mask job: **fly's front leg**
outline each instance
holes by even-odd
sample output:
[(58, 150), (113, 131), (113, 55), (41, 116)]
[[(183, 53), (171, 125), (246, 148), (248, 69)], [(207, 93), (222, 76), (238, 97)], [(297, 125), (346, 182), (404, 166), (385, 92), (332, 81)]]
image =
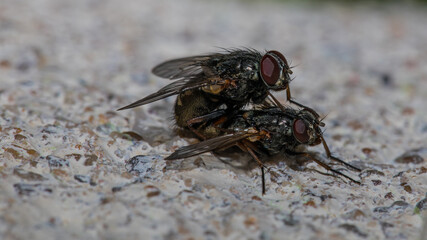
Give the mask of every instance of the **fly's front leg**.
[(291, 93), (289, 85), (286, 90), (287, 100), (289, 102), (295, 105), (297, 105), (297, 106), (310, 111), (311, 112), (317, 116), (315, 117), (319, 117), (319, 116), (316, 111), (313, 110), (313, 109), (302, 104), (293, 100), (292, 101)]
[[(318, 118), (319, 116), (313, 109), (297, 102), (291, 99), (291, 95), (289, 87), (286, 89), (287, 93), (287, 101), (293, 104), (297, 105), (297, 106), (309, 111), (313, 114)], [(270, 97), (273, 101), (282, 111), (286, 111), (286, 109), (274, 96), (270, 91), (269, 93), (268, 93)]]
[(325, 163), (323, 162), (315, 156), (311, 154), (307, 153), (289, 153), (293, 155), (302, 156), (308, 158), (312, 160), (318, 164), (325, 169), (335, 174), (345, 178), (356, 184), (361, 185), (361, 183), (335, 169), (334, 169)]
[(322, 135), (320, 135), (321, 140), (326, 153), (326, 156), (330, 159), (340, 163), (350, 168), (359, 172), (362, 170), (352, 165), (347, 163), (340, 159), (332, 155), (326, 142)]

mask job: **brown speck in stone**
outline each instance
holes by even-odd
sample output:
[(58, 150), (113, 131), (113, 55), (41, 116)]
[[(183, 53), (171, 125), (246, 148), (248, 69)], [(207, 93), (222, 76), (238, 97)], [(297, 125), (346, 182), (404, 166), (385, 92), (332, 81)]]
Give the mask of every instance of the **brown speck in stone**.
[(106, 118), (104, 114), (99, 114), (98, 116), (98, 120), (100, 124), (104, 124), (108, 123), (108, 121), (107, 116)]
[(380, 185), (382, 183), (381, 180), (370, 180), (373, 182), (374, 186)]
[(256, 196), (252, 196), (252, 200), (261, 201), (263, 200), (259, 197), (257, 196)]
[(403, 186), (404, 190), (409, 193), (412, 193), (412, 189), (409, 184), (405, 183), (401, 183), (401, 186)]
[(233, 186), (229, 188), (229, 191), (236, 196), (239, 196), (240, 195), (240, 191)]
[(160, 195), (160, 191), (150, 191), (152, 192), (148, 192), (146, 195), (148, 198), (153, 197)]
[(181, 236), (186, 235), (190, 233), (190, 230), (185, 226), (183, 221), (178, 221), (178, 232)]
[(28, 171), (28, 172), (24, 170), (19, 168), (15, 168), (13, 172), (13, 174), (23, 179), (31, 181), (41, 181), (46, 180), (42, 175), (32, 172)]
[(98, 159), (99, 158), (95, 155), (91, 154), (87, 154), (85, 155), (86, 159), (84, 163), (85, 166), (92, 166)]
[(362, 177), (368, 177), (372, 175), (384, 176), (384, 173), (380, 171), (373, 169), (367, 169), (369, 170), (365, 170), (359, 175)]
[(393, 195), (391, 192), (388, 192), (384, 197), (384, 198), (389, 199), (393, 199), (394, 196)]
[(376, 153), (376, 149), (368, 148), (362, 148), (362, 152), (367, 156), (371, 156), (372, 154)]
[(423, 167), (422, 167), (418, 169), (415, 169), (415, 172), (419, 174), (422, 174), (427, 173), (427, 168)]
[(343, 137), (339, 134), (336, 134), (332, 136), (332, 139), (336, 141), (340, 141), (342, 138)]
[(38, 157), (40, 155), (36, 150), (32, 149), (26, 149), (27, 153), (32, 156), (34, 157)]
[(22, 155), (16, 150), (12, 148), (5, 148), (4, 151), (11, 154), (15, 159), (22, 159)]
[(353, 121), (349, 121), (347, 125), (353, 129), (354, 130), (358, 130), (363, 128), (363, 125), (359, 122), (361, 121), (355, 120), (351, 120)]
[(3, 68), (10, 68), (11, 66), (11, 65), (10, 61), (6, 60), (1, 60), (0, 62), (0, 66)]
[(257, 218), (252, 216), (251, 216), (247, 218), (246, 218), (244, 222), (245, 226), (248, 228), (253, 227), (251, 226), (256, 226), (257, 224)]
[(303, 205), (305, 206), (310, 206), (316, 208), (316, 205), (314, 201), (312, 200), (310, 200)]
[(19, 141), (28, 138), (26, 136), (19, 134), (17, 134), (14, 136), (15, 140)]
[(421, 156), (417, 155), (407, 155), (405, 156), (401, 156), (396, 159), (395, 160), (396, 163), (406, 164), (410, 163), (417, 164), (422, 163), (424, 160)]
[(192, 179), (190, 178), (188, 178), (184, 180), (184, 183), (186, 187), (191, 187), (192, 185)]
[(128, 172), (123, 172), (121, 175), (121, 177), (128, 179), (130, 179), (134, 176), (130, 173)]
[(411, 70), (415, 68), (419, 65), (419, 61), (418, 61), (415, 59), (407, 59), (404, 63), (406, 68), (411, 69)]
[(143, 140), (143, 137), (137, 133), (132, 131), (126, 131), (128, 132), (123, 132), (122, 134), (127, 137), (131, 140), (133, 139), (137, 141), (139, 141)]
[(103, 204), (107, 204), (111, 202), (112, 202), (113, 199), (110, 197), (103, 197), (100, 199), (100, 203)]
[(56, 219), (53, 217), (52, 216), (49, 220), (49, 225), (50, 223), (53, 227), (56, 223)]
[(88, 108), (87, 106), (84, 110), (84, 112), (93, 112), (93, 108), (88, 106)]
[(159, 189), (155, 186), (153, 185), (152, 185), (148, 185), (143, 188), (146, 190), (154, 190), (152, 189), (157, 190)]
[(348, 219), (355, 220), (361, 219), (366, 216), (364, 212), (362, 210), (358, 209), (355, 209), (345, 214), (344, 218)]
[(424, 158), (421, 155), (427, 151), (427, 149), (423, 148), (419, 148), (421, 149), (415, 149), (408, 151), (404, 153), (400, 156), (395, 159), (396, 164), (397, 163), (406, 164), (412, 163), (413, 164), (419, 164), (423, 162), (424, 162)]
[(68, 175), (69, 174), (65, 171), (61, 169), (52, 169), (51, 172), (53, 175), (63, 177), (67, 177)]
[(371, 87), (366, 87), (365, 90), (365, 94), (368, 96), (373, 96), (375, 93), (375, 89)]
[(73, 158), (76, 160), (74, 161), (79, 161), (81, 157), (81, 154), (74, 153), (72, 154), (65, 155), (66, 158)]
[(34, 161), (34, 159), (32, 160), (30, 160), (30, 166), (33, 167), (37, 167), (38, 161)]
[(415, 111), (413, 108), (409, 107), (404, 107), (406, 108), (402, 109), (402, 115), (406, 115), (407, 116), (412, 115), (416, 112)]
[(377, 150), (370, 148), (362, 148), (362, 152), (366, 154), (371, 154), (369, 153), (374, 152)]

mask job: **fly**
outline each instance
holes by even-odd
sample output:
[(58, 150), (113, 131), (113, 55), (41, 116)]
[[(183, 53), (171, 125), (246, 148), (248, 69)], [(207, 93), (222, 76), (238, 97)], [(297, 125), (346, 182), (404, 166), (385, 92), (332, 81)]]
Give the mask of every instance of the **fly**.
[(269, 51), (263, 54), (253, 49), (229, 49), (222, 53), (216, 53), (182, 58), (166, 61), (153, 68), (152, 73), (163, 78), (167, 78), (174, 81), (156, 92), (117, 110), (129, 109), (143, 105), (174, 95), (178, 95), (175, 103), (174, 114), (177, 126), (190, 129), (201, 137), (191, 126), (194, 124), (210, 120), (218, 117), (217, 109), (226, 109), (230, 112), (241, 109), (249, 103), (263, 104), (270, 95), (270, 101), (283, 110), (284, 108), (275, 97), (271, 94), (270, 90), (275, 91), (286, 90), (287, 98), (289, 102), (304, 108), (309, 108), (292, 100), (289, 85), (291, 78), (292, 70), (283, 54), (275, 50)]
[(284, 153), (284, 154), (308, 157), (327, 170), (335, 174), (345, 178), (355, 183), (360, 184), (360, 182), (334, 169), (317, 158), (306, 152), (299, 151), (300, 146), (314, 146), (322, 143), (328, 158), (343, 164), (347, 167), (357, 171), (361, 171), (359, 168), (355, 167), (332, 155), (321, 131), (320, 126), (325, 126), (318, 117), (317, 113), (307, 109), (297, 110), (290, 108), (286, 108), (285, 111), (277, 107), (273, 107), (257, 110), (240, 110), (235, 115), (227, 117), (223, 116), (223, 120), (212, 122), (210, 126), (215, 130), (209, 129), (211, 138), (202, 142), (180, 148), (165, 159), (170, 160), (185, 158), (212, 151), (219, 151), (224, 150), (233, 146), (237, 146), (245, 152), (249, 153), (252, 157), (260, 166), (262, 175), (262, 193), (265, 194), (264, 163), (260, 160), (260, 156), (265, 155), (270, 156)]

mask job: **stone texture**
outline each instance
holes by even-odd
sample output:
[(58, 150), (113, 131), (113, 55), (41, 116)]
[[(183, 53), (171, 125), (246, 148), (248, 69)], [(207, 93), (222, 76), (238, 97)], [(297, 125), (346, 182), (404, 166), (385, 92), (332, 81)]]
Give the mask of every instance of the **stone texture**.
[[(421, 229), (426, 227), (427, 162), (425, 156), (427, 145), (427, 32), (425, 11), (409, 6), (368, 7), (358, 6), (317, 6), (285, 4), (278, 2), (215, 1), (81, 0), (68, 1), (38, 0), (32, 1), (2, 0), (0, 7), (0, 239), (281, 239), (285, 236), (290, 239), (423, 239)], [(325, 137), (333, 152), (349, 162), (364, 169), (361, 174), (347, 172), (355, 178), (361, 177), (362, 185), (358, 186), (311, 170), (325, 171), (311, 162), (300, 163), (295, 159), (285, 159), (267, 164), (272, 169), (266, 176), (268, 194), (261, 196), (259, 169), (243, 170), (221, 161), (209, 154), (184, 160), (167, 162), (163, 159), (179, 147), (196, 141), (191, 138), (181, 138), (171, 127), (170, 117), (174, 99), (167, 99), (137, 109), (118, 112), (114, 110), (157, 90), (169, 82), (150, 75), (150, 68), (166, 59), (216, 51), (216, 47), (248, 47), (279, 50), (292, 61), (295, 79), (291, 84), (293, 97), (327, 117)], [(310, 150), (323, 154), (322, 147), (314, 147)], [(277, 92), (277, 98), (284, 101), (286, 95)], [(410, 152), (415, 158), (401, 158)]]

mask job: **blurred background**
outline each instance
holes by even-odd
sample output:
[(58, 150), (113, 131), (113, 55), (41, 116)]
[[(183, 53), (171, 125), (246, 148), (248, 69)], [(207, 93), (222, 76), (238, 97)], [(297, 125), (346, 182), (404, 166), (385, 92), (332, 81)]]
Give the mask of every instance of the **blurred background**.
[[(0, 238), (9, 239), (47, 238), (124, 238), (156, 237), (170, 240), (178, 233), (183, 236), (215, 239), (223, 236), (267, 239), (286, 235), (290, 238), (337, 239), (359, 238), (382, 239), (413, 239), (419, 236), (423, 221), (419, 213), (426, 210), (427, 74), (427, 1), (286, 1), (128, 0), (124, 1), (106, 0), (0, 0)], [(223, 168), (217, 169), (198, 167), (183, 171), (165, 166), (164, 157), (188, 142), (171, 131), (173, 97), (133, 110), (117, 112), (115, 110), (159, 89), (171, 81), (154, 77), (150, 72), (154, 65), (169, 59), (219, 51), (233, 47), (251, 47), (261, 51), (274, 49), (283, 53), (292, 64), (295, 78), (290, 86), (293, 96), (297, 101), (313, 108), (326, 118), (325, 136), (332, 151), (350, 163), (375, 170), (365, 174), (364, 186), (356, 187), (310, 171), (294, 171), (281, 165), (279, 174), (267, 176), (269, 196), (260, 196), (258, 171), (241, 174)], [(138, 155), (149, 156), (149, 161), (142, 157), (140, 169), (128, 169), (130, 159)], [(139, 136), (122, 134), (134, 130)], [(285, 93), (275, 93), (284, 102)], [(138, 184), (121, 188), (131, 181)], [(313, 148), (323, 154), (323, 148)]]
[[(351, 94), (362, 86), (370, 91), (383, 86), (402, 87), (417, 94), (424, 94), (418, 91), (416, 85), (427, 82), (426, 53), (426, 7), (422, 1), (317, 1), (175, 1), (103, 1), (93, 0), (59, 1), (40, 0), (28, 2), (24, 1), (4, 0), (0, 5), (0, 56), (2, 81), (13, 78), (12, 82), (21, 81), (42, 81), (55, 74), (60, 74), (54, 79), (77, 87), (82, 81), (123, 97), (129, 96), (129, 100), (146, 93), (138, 87), (151, 86), (155, 89), (169, 81), (152, 77), (149, 70), (156, 64), (167, 59), (218, 51), (220, 47), (251, 47), (262, 51), (274, 49), (281, 51), (294, 64), (295, 80), (290, 87), (296, 92), (292, 95), (302, 103), (316, 105), (306, 94), (315, 94), (318, 99), (339, 94), (335, 89), (345, 85), (349, 91), (341, 91), (344, 95)], [(339, 104), (337, 99), (331, 97), (330, 102), (335, 102), (334, 108)]]

